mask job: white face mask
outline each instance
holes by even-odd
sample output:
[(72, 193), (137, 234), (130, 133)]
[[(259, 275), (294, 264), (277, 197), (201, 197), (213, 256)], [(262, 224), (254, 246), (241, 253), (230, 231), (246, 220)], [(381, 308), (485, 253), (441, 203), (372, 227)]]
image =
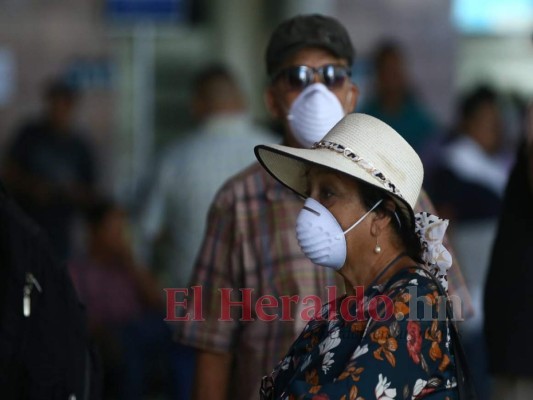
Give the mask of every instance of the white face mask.
[(315, 264), (338, 270), (344, 265), (346, 259), (347, 249), (345, 235), (365, 219), (383, 200), (380, 200), (367, 212), (349, 228), (345, 232), (330, 211), (317, 201), (308, 197), (297, 219), (296, 226), (297, 239), (304, 254)]
[(314, 83), (303, 90), (294, 101), (291, 106), (287, 117), (292, 133), (297, 141), (305, 148), (310, 148), (316, 142), (320, 141), (333, 126), (339, 122), (344, 116), (345, 112), (342, 105), (336, 95), (331, 92), (323, 83)]

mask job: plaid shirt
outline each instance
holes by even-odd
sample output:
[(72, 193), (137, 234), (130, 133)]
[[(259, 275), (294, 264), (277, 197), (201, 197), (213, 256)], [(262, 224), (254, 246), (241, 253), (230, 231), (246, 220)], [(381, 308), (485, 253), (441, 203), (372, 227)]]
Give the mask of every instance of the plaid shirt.
[[(226, 183), (218, 193), (210, 210), (204, 241), (197, 259), (191, 286), (203, 286), (203, 321), (191, 321), (180, 323), (177, 336), (181, 342), (199, 349), (213, 352), (232, 353), (234, 358), (229, 389), (232, 399), (241, 400), (257, 399), (261, 377), (269, 373), (284, 355), (307, 322), (299, 320), (300, 312), (312, 304), (302, 304), (302, 298), (311, 295), (318, 295), (324, 304), (328, 301), (327, 286), (338, 286), (337, 297), (344, 293), (344, 284), (333, 270), (314, 265), (302, 253), (296, 239), (295, 230), (296, 219), (303, 204), (303, 200), (273, 179), (260, 165), (256, 163)], [(285, 296), (300, 295), (298, 304), (291, 303), (291, 312), (294, 322), (276, 320), (269, 322), (259, 320), (252, 307), (252, 322), (239, 322), (240, 307), (231, 307), (233, 321), (220, 321), (221, 297), (220, 288), (233, 288), (234, 300), (242, 300), (238, 288), (254, 288), (251, 296), (252, 306), (261, 295)], [(425, 194), (422, 198), (426, 209), (433, 210)], [(281, 310), (267, 309), (268, 314), (276, 315)], [(190, 298), (189, 311), (193, 309), (195, 299)], [(460, 272), (456, 271), (460, 279), (460, 286), (465, 287)], [(452, 278), (450, 285), (452, 292), (455, 285)]]

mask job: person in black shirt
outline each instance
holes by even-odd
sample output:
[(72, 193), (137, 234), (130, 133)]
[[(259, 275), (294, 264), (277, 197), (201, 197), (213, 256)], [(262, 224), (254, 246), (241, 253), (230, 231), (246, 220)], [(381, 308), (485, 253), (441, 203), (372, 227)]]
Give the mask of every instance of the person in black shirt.
[(494, 379), (493, 399), (501, 399), (516, 400), (533, 398), (533, 346), (523, 341), (533, 336), (533, 325), (531, 314), (533, 307), (533, 297), (530, 290), (533, 285), (533, 119), (533, 107), (529, 113), (528, 128), (526, 138), (518, 150), (517, 161), (511, 173), (506, 189), (496, 238), (493, 246), (489, 271), (485, 286), (484, 302), (485, 318), (484, 328), (488, 349), (488, 368)]
[(54, 81), (47, 87), (45, 95), (45, 114), (38, 118), (24, 123), (19, 129), (7, 154), (7, 164), (4, 173), (7, 186), (24, 210), (50, 235), (54, 249), (59, 257), (64, 260), (69, 255), (71, 242), (70, 237), (72, 219), (76, 211), (91, 201), (95, 177), (95, 170), (93, 156), (90, 148), (73, 126), (72, 121), (78, 98), (78, 94), (73, 88), (61, 81)]

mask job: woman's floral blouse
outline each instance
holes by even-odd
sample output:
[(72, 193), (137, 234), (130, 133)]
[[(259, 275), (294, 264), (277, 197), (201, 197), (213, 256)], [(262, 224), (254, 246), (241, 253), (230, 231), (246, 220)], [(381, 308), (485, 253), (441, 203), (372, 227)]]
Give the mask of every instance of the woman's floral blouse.
[[(321, 400), (334, 399), (345, 400), (434, 399), (457, 399), (454, 359), (447, 325), (444, 300), (439, 299), (439, 294), (432, 280), (421, 270), (412, 268), (401, 271), (384, 285), (370, 288), (365, 292), (364, 306), (357, 308), (356, 301), (349, 304), (350, 315), (356, 316), (358, 308), (364, 309), (364, 318), (357, 317), (349, 323), (338, 315), (344, 297), (324, 306), (318, 317), (309, 323), (274, 372), (274, 384), (275, 398), (285, 400), (298, 400), (302, 399)], [(375, 313), (368, 309), (372, 298), (382, 294), (390, 298), (389, 307), (378, 307)], [(329, 318), (333, 305), (337, 311), (337, 318)], [(383, 321), (387, 315), (392, 316)]]

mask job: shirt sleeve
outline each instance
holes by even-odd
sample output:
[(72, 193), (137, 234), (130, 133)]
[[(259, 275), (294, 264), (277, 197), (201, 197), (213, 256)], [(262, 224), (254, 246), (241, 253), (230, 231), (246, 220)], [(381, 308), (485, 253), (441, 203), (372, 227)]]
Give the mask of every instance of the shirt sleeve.
[[(205, 236), (196, 261), (190, 287), (200, 287), (201, 296), (197, 290), (189, 300), (187, 311), (192, 318), (179, 324), (177, 332), (178, 338), (182, 343), (202, 350), (225, 353), (231, 351), (236, 341), (240, 316), (236, 312), (240, 307), (231, 307), (229, 318), (224, 318), (223, 307), (227, 306), (223, 300), (222, 290), (231, 291), (231, 298), (233, 302), (241, 297), (240, 293), (237, 288), (241, 287), (239, 247), (234, 203), (230, 190), (223, 190), (215, 199), (210, 209), (208, 216)], [(201, 315), (197, 314), (201, 309)]]

